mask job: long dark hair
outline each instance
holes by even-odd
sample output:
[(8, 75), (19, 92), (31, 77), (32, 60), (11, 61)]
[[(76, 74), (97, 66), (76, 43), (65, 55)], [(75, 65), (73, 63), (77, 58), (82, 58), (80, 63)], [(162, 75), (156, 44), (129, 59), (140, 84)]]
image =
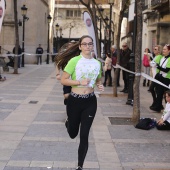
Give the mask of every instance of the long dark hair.
[(92, 37), (88, 36), (89, 35), (85, 35), (81, 37), (78, 42), (74, 43), (74, 44), (69, 46), (64, 52), (60, 52), (55, 58), (55, 64), (58, 68), (59, 69), (65, 70), (64, 69), (70, 59), (80, 54), (81, 50), (80, 52), (79, 46), (80, 46), (83, 39), (85, 38), (89, 38), (93, 41)]

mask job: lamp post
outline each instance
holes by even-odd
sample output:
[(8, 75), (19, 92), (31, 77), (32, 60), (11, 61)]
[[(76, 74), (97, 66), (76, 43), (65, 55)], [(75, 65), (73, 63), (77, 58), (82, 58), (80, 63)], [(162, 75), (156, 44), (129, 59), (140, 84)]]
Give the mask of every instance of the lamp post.
[(23, 51), (22, 58), (22, 62), (21, 66), (24, 67), (25, 62), (24, 61), (24, 54), (25, 48), (24, 50), (25, 46), (24, 48), (25, 43), (24, 45), (25, 37), (25, 20), (28, 20), (28, 17), (26, 17), (27, 11), (28, 8), (24, 5), (21, 7), (21, 11), (23, 18), (23, 30), (22, 43), (22, 53)]
[(55, 25), (56, 29), (56, 45), (57, 53), (59, 49), (58, 42), (58, 34), (59, 28), (59, 24), (58, 23)]
[(112, 21), (112, 8), (114, 4), (114, 0), (108, 0), (108, 4), (110, 5), (110, 17), (109, 30), (109, 38), (108, 49), (109, 47), (108, 51), (110, 51), (111, 43), (111, 35), (112, 29), (111, 25)]
[(60, 35), (59, 42), (60, 42), (59, 47), (60, 49), (61, 45), (62, 33), (62, 27), (59, 28)]
[(47, 18), (48, 20), (48, 33), (47, 46), (47, 57), (46, 64), (49, 64), (49, 51), (50, 47), (49, 42), (49, 31), (50, 31), (49, 27), (52, 17), (51, 18), (50, 13)]
[[(136, 18), (137, 10), (137, 1), (135, 0), (134, 15), (135, 13), (134, 17), (134, 21), (133, 30), (134, 30), (133, 35), (132, 50), (132, 54), (131, 52), (129, 63), (130, 69), (130, 71), (135, 72), (135, 51), (136, 39), (137, 23), (137, 16)], [(128, 96), (126, 104), (129, 105), (133, 106), (133, 102), (134, 96), (133, 87), (135, 76), (134, 74), (130, 73), (129, 76), (129, 83), (128, 92)]]

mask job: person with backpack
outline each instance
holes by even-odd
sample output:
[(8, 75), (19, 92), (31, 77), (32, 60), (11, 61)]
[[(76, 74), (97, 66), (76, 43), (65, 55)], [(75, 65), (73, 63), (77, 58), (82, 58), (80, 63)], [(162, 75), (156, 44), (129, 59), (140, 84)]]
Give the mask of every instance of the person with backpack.
[(103, 85), (106, 86), (106, 83), (109, 76), (109, 82), (108, 86), (110, 86), (111, 88), (112, 84), (112, 78), (111, 74), (112, 66), (112, 60), (109, 52), (108, 54), (107, 52), (106, 56), (107, 56), (105, 60), (104, 70), (105, 72), (105, 79)]
[[(146, 48), (144, 52), (143, 60), (142, 61), (144, 69), (144, 73), (150, 76), (150, 59), (152, 55), (149, 49), (150, 48)], [(143, 86), (146, 86), (146, 77), (143, 81)], [(149, 81), (148, 79), (147, 85), (149, 88)]]

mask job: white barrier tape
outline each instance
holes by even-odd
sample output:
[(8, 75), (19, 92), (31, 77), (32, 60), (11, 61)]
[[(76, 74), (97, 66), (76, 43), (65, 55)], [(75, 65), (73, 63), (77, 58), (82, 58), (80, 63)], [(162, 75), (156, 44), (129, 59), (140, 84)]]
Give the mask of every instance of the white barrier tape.
[(170, 87), (157, 80), (142, 72), (141, 75), (145, 78), (152, 81), (165, 87), (169, 89), (170, 89)]
[(0, 57), (6, 57), (10, 56), (15, 57), (13, 56), (18, 57), (19, 57), (23, 55), (23, 54), (26, 55), (39, 56), (48, 55), (53, 56), (51, 55), (56, 55), (59, 53), (48, 53), (38, 54), (24, 53), (23, 53), (16, 55), (12, 53), (8, 54), (0, 54)]

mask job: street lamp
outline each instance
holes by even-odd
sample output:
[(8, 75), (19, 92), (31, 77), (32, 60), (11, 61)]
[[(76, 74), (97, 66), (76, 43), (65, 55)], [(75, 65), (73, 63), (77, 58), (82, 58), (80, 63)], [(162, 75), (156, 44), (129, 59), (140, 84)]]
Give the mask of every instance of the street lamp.
[(48, 22), (48, 33), (47, 46), (47, 57), (46, 64), (49, 64), (49, 47), (50, 49), (49, 45), (50, 47), (49, 42), (49, 30), (50, 32), (49, 27), (52, 17), (51, 18), (50, 13), (47, 18)]
[(26, 17), (27, 11), (28, 8), (24, 5), (21, 7), (21, 11), (23, 18), (23, 30), (22, 43), (22, 53), (23, 51), (22, 58), (22, 62), (21, 66), (24, 67), (24, 53), (25, 49), (24, 51), (25, 46), (24, 48), (25, 34), (25, 21), (29, 19), (30, 18)]
[(59, 28), (59, 24), (57, 22), (56, 27), (56, 44), (57, 42), (56, 47), (58, 53), (59, 48), (58, 43), (58, 34)]
[(109, 30), (109, 40), (108, 47), (110, 51), (111, 43), (111, 34), (112, 30), (111, 26), (112, 20), (112, 8), (114, 4), (114, 0), (108, 0), (108, 4), (110, 4), (110, 17)]

